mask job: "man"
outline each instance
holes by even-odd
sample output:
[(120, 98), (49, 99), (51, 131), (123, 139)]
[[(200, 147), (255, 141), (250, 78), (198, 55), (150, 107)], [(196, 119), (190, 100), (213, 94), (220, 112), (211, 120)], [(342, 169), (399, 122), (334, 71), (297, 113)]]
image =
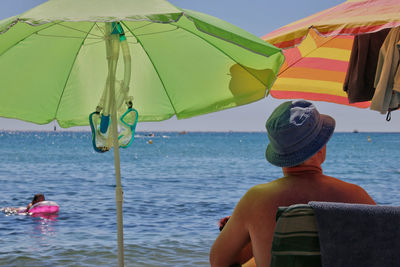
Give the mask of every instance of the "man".
[(211, 248), (210, 259), (211, 266), (228, 266), (245, 263), (249, 266), (270, 266), (270, 254), (275, 224), (275, 216), (278, 207), (314, 201), (320, 201), (354, 203), (375, 204), (374, 200), (360, 187), (323, 174), (321, 165), (325, 159), (326, 149), (326, 144), (332, 135), (335, 127), (335, 120), (329, 116), (320, 114), (312, 103), (304, 100), (286, 102), (277, 107), (266, 122), (269, 142), (266, 152), (266, 159), (272, 164), (282, 168), (284, 176), (269, 183), (254, 186), (244, 195), (235, 208), (231, 217), (223, 228), (220, 234)]

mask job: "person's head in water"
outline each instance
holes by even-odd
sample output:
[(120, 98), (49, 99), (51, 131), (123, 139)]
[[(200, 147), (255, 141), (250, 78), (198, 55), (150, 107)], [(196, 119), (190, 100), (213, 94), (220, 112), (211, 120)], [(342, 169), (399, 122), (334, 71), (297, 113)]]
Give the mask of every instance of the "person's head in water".
[(32, 202), (32, 206), (33, 205), (39, 202), (44, 201), (45, 201), (45, 198), (43, 194), (35, 194), (33, 198), (31, 204)]
[(44, 201), (45, 201), (45, 198), (43, 194), (35, 194), (31, 202), (31, 203), (28, 204), (26, 208), (26, 212), (28, 212), (31, 207), (37, 203)]
[(276, 108), (266, 122), (266, 127), (268, 134), (269, 143), (266, 152), (266, 158), (270, 163), (279, 167), (290, 167), (298, 165), (304, 162), (312, 157), (324, 147), (334, 132), (335, 125), (335, 121), (331, 116), (320, 114), (312, 103), (304, 100), (298, 100), (296, 101), (288, 101), (283, 103)]

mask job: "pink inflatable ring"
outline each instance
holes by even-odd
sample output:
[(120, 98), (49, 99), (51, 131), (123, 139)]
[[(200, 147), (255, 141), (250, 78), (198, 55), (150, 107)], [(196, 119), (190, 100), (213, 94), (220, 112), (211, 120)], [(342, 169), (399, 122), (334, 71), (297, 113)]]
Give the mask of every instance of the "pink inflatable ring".
[(57, 203), (53, 201), (42, 201), (33, 205), (28, 211), (28, 212), (30, 215), (46, 213), (45, 214), (59, 213), (59, 207)]

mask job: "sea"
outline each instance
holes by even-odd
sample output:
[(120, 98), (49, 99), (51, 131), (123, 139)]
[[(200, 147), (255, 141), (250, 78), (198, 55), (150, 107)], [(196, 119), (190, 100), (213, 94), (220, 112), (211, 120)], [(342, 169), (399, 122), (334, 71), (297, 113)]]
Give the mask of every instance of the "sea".
[[(120, 150), (122, 184), (124, 192), (123, 212), (124, 232), (125, 266), (209, 266), (208, 260), (209, 250), (218, 233), (218, 220), (230, 214), (242, 195), (253, 185), (265, 183), (282, 176), (281, 169), (273, 166), (265, 160), (265, 151), (268, 141), (266, 134), (261, 132), (158, 132), (152, 133), (137, 133), (131, 147)], [(47, 199), (57, 202), (60, 207), (59, 215), (51, 217), (37, 217), (0, 213), (0, 266), (117, 266), (117, 233), (113, 152), (96, 153), (91, 145), (91, 134), (87, 132), (9, 132), (2, 131), (0, 137), (0, 208), (27, 206), (35, 193), (43, 193)], [(361, 186), (381, 205), (400, 205), (400, 133), (335, 133), (327, 145), (327, 158), (323, 165), (324, 173)]]

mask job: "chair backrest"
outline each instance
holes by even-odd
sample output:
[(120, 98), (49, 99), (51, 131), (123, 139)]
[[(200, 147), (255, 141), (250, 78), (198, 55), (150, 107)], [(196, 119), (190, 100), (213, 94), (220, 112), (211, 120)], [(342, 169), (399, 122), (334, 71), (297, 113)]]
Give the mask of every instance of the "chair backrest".
[(313, 209), (308, 204), (298, 204), (287, 207), (279, 207), (277, 214), (277, 221), (274, 234), (271, 252), (271, 267), (321, 267), (321, 256), (317, 225), (314, 215)]

